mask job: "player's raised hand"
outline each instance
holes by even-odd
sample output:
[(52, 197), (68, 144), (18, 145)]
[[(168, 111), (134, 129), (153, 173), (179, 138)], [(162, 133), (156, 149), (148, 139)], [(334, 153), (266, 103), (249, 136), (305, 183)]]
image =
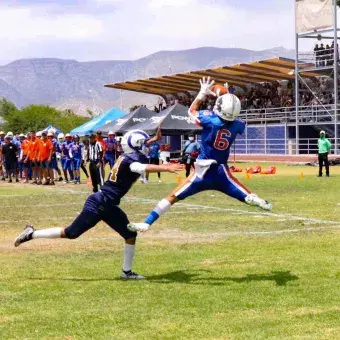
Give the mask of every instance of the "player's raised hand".
[(145, 144), (147, 144), (148, 145), (158, 141), (162, 139), (161, 126), (162, 125), (159, 125), (156, 132), (156, 135), (145, 142)]
[(216, 82), (209, 77), (206, 79), (204, 76), (200, 81), (201, 89), (199, 93), (198, 98), (201, 100), (206, 100), (204, 99), (208, 96), (212, 96), (216, 97), (216, 92), (215, 94), (212, 90), (212, 88), (214, 84)]
[(154, 136), (158, 139), (156, 140), (161, 140), (162, 139), (161, 124), (160, 124), (157, 129), (156, 136)]

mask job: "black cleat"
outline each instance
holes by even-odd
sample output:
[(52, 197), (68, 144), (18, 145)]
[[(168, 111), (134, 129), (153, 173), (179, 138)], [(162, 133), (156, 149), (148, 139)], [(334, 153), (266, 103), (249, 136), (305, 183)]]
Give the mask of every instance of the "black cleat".
[(16, 239), (14, 244), (16, 248), (17, 247), (21, 244), (31, 240), (32, 238), (32, 236), (35, 230), (33, 226), (31, 225), (27, 225), (23, 233), (21, 233)]
[(131, 271), (131, 270), (129, 271), (123, 271), (121, 275), (121, 279), (126, 280), (146, 280), (146, 277), (143, 276)]

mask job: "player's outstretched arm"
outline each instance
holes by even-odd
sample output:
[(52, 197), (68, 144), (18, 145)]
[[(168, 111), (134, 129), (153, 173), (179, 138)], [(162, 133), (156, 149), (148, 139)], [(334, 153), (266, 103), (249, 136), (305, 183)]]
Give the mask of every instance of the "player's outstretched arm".
[(204, 78), (200, 80), (201, 88), (201, 89), (196, 98), (191, 105), (188, 112), (190, 116), (197, 117), (200, 106), (205, 99), (206, 101), (207, 96), (211, 95), (216, 97), (216, 95), (211, 89), (214, 84), (214, 80), (210, 80), (209, 76), (206, 80), (205, 76)]
[(149, 145), (153, 143), (161, 140), (162, 139), (161, 126), (160, 124), (157, 129), (156, 135), (147, 141), (146, 142), (147, 145)]
[(148, 166), (147, 164), (145, 171), (149, 173), (167, 172), (172, 173), (178, 174), (178, 172), (182, 171), (184, 168), (182, 164), (169, 164), (155, 165), (149, 164)]

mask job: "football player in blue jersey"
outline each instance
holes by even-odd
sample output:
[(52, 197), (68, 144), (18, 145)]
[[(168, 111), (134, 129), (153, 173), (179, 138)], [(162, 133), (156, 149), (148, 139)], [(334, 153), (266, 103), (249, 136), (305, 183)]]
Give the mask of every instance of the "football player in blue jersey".
[(104, 164), (105, 166), (108, 162), (109, 163), (110, 169), (113, 167), (115, 161), (116, 143), (115, 134), (113, 131), (109, 131), (108, 134), (108, 138), (104, 139), (104, 141), (106, 145), (106, 150), (104, 158)]
[(72, 162), (70, 154), (70, 150), (73, 144), (72, 137), (69, 133), (65, 135), (65, 141), (62, 143), (61, 148), (62, 154), (61, 152), (62, 160), (62, 166), (64, 174), (64, 182), (68, 184), (68, 178), (67, 174), (69, 173), (70, 177), (70, 180), (73, 181), (74, 179), (73, 173), (71, 165), (72, 165)]
[(73, 140), (73, 142), (70, 148), (70, 155), (72, 162), (71, 161), (71, 166), (73, 173), (74, 179), (73, 183), (76, 184), (80, 184), (80, 168), (83, 157), (84, 147), (84, 143), (80, 142), (80, 138), (78, 135), (74, 135)]
[(33, 239), (44, 238), (61, 238), (74, 239), (95, 226), (98, 222), (103, 221), (122, 236), (125, 240), (124, 253), (124, 260), (121, 278), (126, 279), (145, 279), (145, 277), (137, 274), (132, 271), (132, 264), (135, 253), (135, 246), (137, 233), (128, 230), (127, 226), (129, 223), (127, 216), (119, 207), (121, 198), (127, 193), (140, 176), (147, 172), (153, 173), (158, 172), (165, 172), (176, 173), (182, 169), (182, 166), (176, 164), (166, 165), (148, 165), (146, 155), (149, 150), (147, 145), (161, 138), (160, 128), (157, 134), (152, 140), (144, 131), (138, 130), (133, 130), (129, 132), (123, 137), (122, 142), (124, 153), (116, 162), (110, 173), (109, 177), (102, 187), (100, 192), (95, 193), (88, 197), (82, 211), (74, 221), (68, 227), (64, 228), (60, 227), (40, 230), (35, 230), (33, 226), (27, 225), (25, 231), (15, 239), (15, 247), (23, 243)]
[(201, 86), (201, 90), (189, 109), (189, 114), (195, 121), (199, 125), (203, 127), (200, 154), (195, 164), (195, 172), (169, 196), (159, 202), (143, 223), (132, 223), (127, 227), (132, 231), (145, 231), (163, 214), (168, 211), (171, 206), (177, 202), (200, 192), (207, 190), (216, 190), (247, 204), (257, 206), (266, 210), (271, 210), (271, 204), (252, 193), (235, 178), (232, 175), (227, 164), (231, 146), (238, 134), (242, 134), (245, 129), (245, 123), (241, 120), (237, 119), (241, 109), (241, 105), (239, 100), (235, 95), (228, 93), (217, 98), (213, 111), (205, 110), (199, 112), (199, 108), (207, 96), (217, 96), (211, 89), (215, 82), (204, 78), (200, 80)]

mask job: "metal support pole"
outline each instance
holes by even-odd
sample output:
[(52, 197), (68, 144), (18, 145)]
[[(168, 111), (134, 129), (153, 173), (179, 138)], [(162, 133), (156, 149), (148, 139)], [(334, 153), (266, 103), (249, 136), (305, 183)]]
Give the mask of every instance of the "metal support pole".
[(287, 155), (287, 145), (288, 143), (287, 138), (288, 132), (287, 134), (288, 130), (287, 132), (288, 127), (287, 126), (287, 122), (285, 125), (284, 144), (285, 142), (284, 151), (285, 155)]
[(248, 153), (248, 125), (246, 125), (245, 132), (245, 151), (247, 155)]
[(334, 135), (335, 139), (334, 146), (334, 153), (337, 154), (338, 152), (338, 128), (337, 124), (338, 120), (338, 113), (337, 115), (338, 109), (338, 58), (337, 29), (337, 1), (333, 0), (334, 10), (334, 64)]
[[(295, 55), (296, 53), (295, 62), (295, 97), (296, 115), (296, 125), (295, 123), (296, 129), (296, 154), (299, 154), (299, 102), (299, 70), (298, 66), (299, 54), (299, 35), (296, 29), (296, 21), (295, 23)], [(296, 7), (295, 2), (294, 0), (295, 17), (296, 19)]]
[(120, 90), (120, 100), (121, 104), (120, 102), (121, 106), (120, 104), (121, 107), (122, 112), (123, 110), (123, 101), (122, 90)]

